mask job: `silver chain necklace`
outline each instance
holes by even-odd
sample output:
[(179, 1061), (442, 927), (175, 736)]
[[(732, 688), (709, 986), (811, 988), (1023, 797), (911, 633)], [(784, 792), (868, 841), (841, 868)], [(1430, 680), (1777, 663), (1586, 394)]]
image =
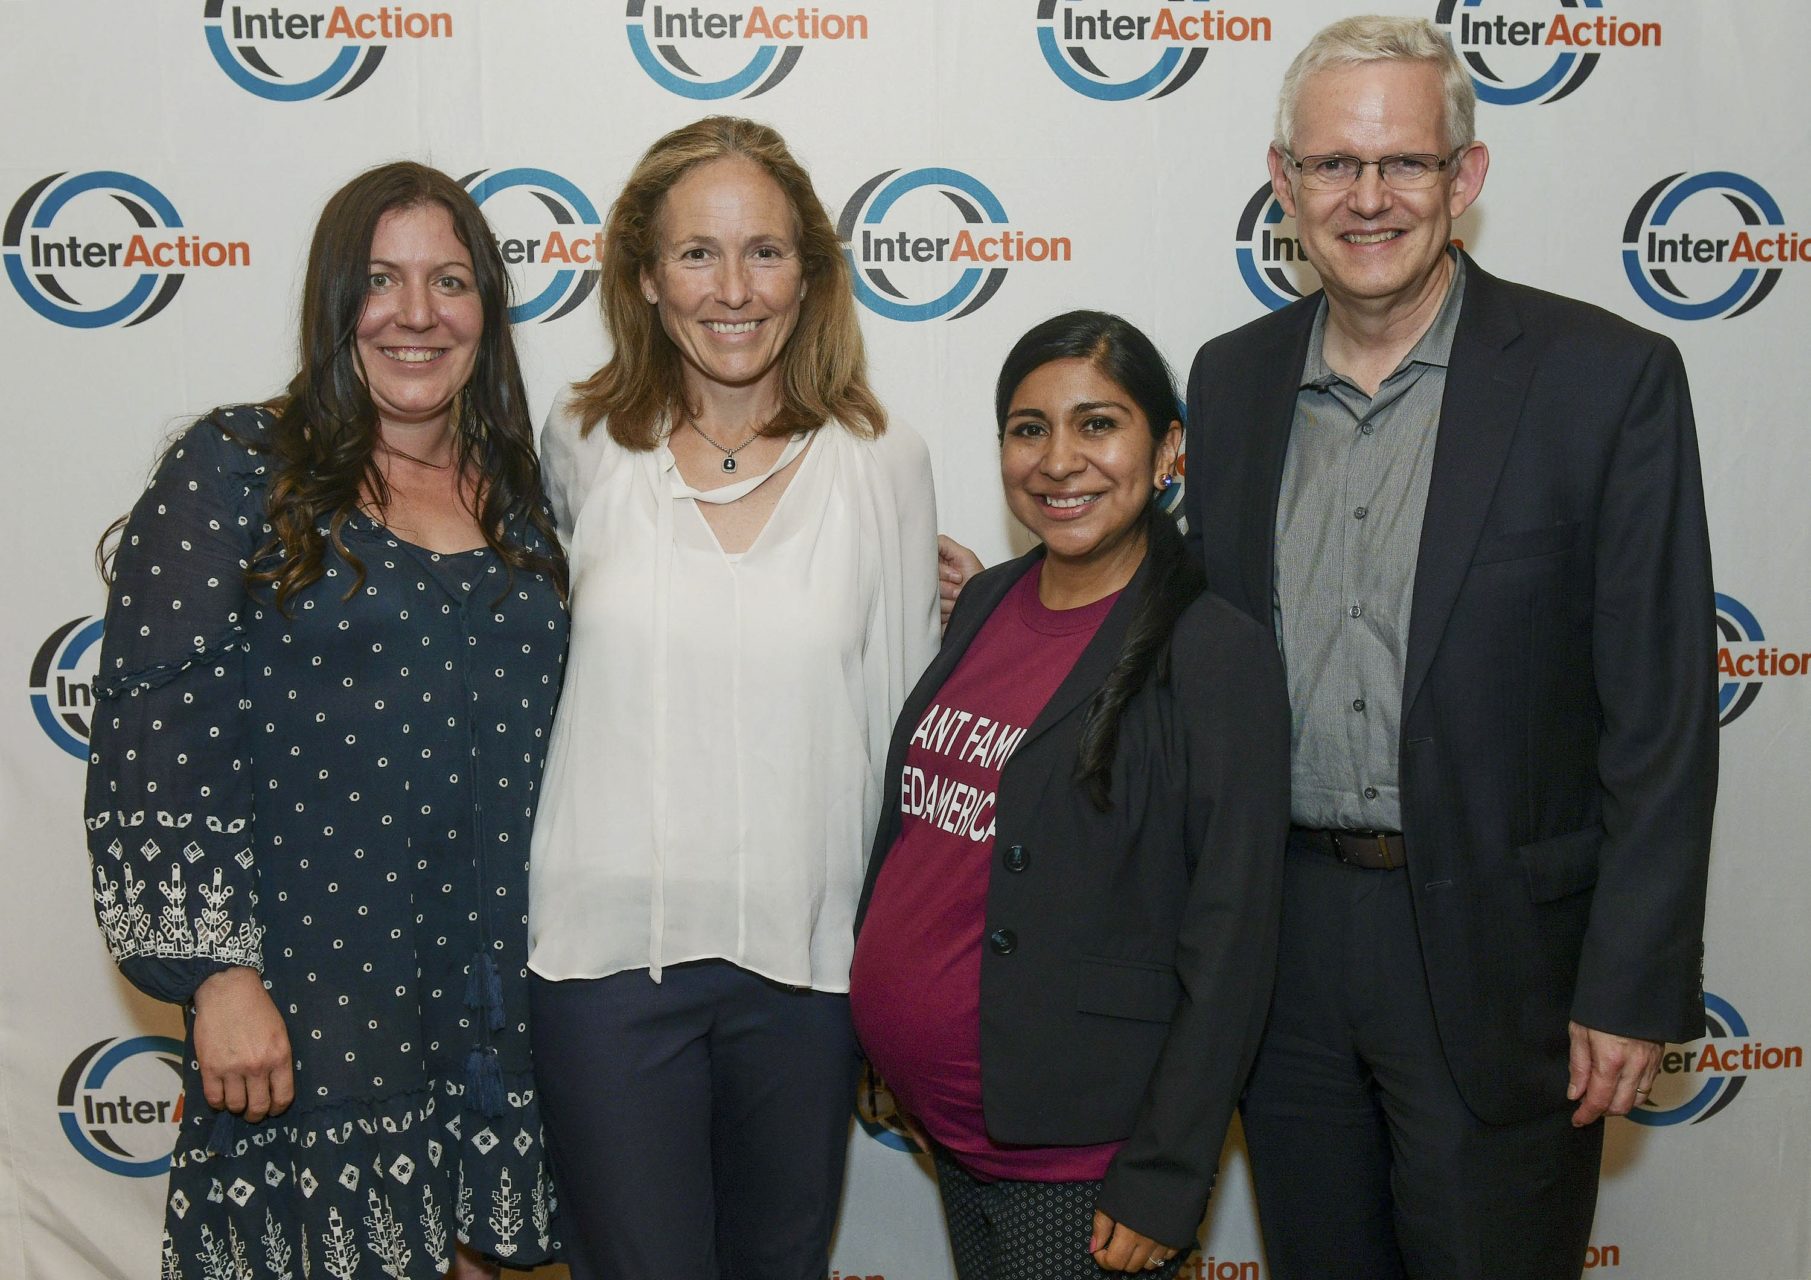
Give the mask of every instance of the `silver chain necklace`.
[(703, 430), (695, 420), (688, 420), (689, 424), (701, 438), (724, 454), (720, 468), (727, 473), (735, 473), (738, 465), (734, 456), (760, 435), (759, 429), (752, 431), (747, 438), (732, 448), (724, 446)]

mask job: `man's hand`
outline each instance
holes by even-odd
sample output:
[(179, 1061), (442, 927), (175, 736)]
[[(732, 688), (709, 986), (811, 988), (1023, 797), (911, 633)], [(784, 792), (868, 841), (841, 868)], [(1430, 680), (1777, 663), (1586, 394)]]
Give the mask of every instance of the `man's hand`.
[(1590, 1124), (1606, 1114), (1625, 1115), (1648, 1095), (1657, 1076), (1663, 1045), (1659, 1042), (1629, 1038), (1568, 1022), (1570, 1045), (1568, 1099), (1580, 1102), (1571, 1119), (1575, 1127)]
[(253, 1123), (284, 1111), (294, 1099), (292, 1054), (285, 1023), (254, 969), (235, 967), (211, 975), (194, 991), (194, 1049), (209, 1106), (234, 1113)]
[(1098, 1266), (1109, 1271), (1136, 1272), (1158, 1267), (1175, 1255), (1175, 1250), (1161, 1244), (1096, 1210), (1089, 1245), (1089, 1252)]
[(983, 566), (972, 551), (945, 535), (938, 534), (938, 565), (940, 612), (942, 624), (946, 626), (958, 595), (968, 580), (982, 570)]

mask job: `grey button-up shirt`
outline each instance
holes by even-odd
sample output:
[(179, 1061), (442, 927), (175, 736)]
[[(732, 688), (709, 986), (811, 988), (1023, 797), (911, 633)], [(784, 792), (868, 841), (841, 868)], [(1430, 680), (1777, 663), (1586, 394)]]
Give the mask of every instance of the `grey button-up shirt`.
[(1326, 302), (1315, 320), (1296, 404), (1277, 509), (1273, 605), (1292, 709), (1292, 812), (1295, 823), (1315, 827), (1400, 830), (1399, 739), (1407, 639), (1419, 544), (1449, 359), (1463, 295), (1464, 263), (1454, 252), (1454, 276), (1431, 327), (1372, 397), (1328, 367), (1323, 356)]

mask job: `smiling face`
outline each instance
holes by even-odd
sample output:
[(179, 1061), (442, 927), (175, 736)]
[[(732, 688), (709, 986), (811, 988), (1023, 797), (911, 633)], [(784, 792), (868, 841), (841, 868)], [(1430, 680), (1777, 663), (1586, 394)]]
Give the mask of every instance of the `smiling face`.
[[(1273, 187), (1286, 212), (1294, 217), (1303, 246), (1334, 303), (1374, 310), (1412, 309), (1444, 282), (1444, 256), (1453, 222), (1479, 194), (1488, 162), (1486, 148), (1474, 141), (1432, 187), (1398, 191), (1384, 184), (1374, 166), (1365, 168), (1353, 186), (1339, 191), (1308, 190), (1273, 146), (1269, 158)], [(1366, 161), (1404, 152), (1447, 156), (1441, 72), (1433, 63), (1414, 61), (1374, 61), (1322, 69), (1304, 80), (1295, 104), (1292, 155), (1348, 154)]]
[(757, 164), (736, 156), (697, 165), (668, 190), (661, 204), (659, 248), (656, 262), (640, 274), (644, 296), (657, 306), (661, 325), (684, 359), (688, 398), (696, 399), (723, 388), (771, 390), (777, 398), (780, 354), (797, 324), (805, 286), (795, 216), (781, 187)]
[(1119, 585), (1129, 580), (1144, 551), (1144, 514), (1162, 473), (1172, 472), (1181, 437), (1180, 423), (1171, 421), (1161, 440), (1154, 438), (1147, 419), (1124, 388), (1089, 359), (1063, 358), (1041, 365), (1024, 378), (1011, 396), (1002, 438), (1001, 475), (1009, 510), (1027, 529), (1045, 543), (1050, 566), (1125, 571)]
[(456, 236), (450, 214), (438, 203), (388, 210), (378, 221), (371, 243), (368, 292), (356, 331), (356, 348), (364, 380), (383, 427), (432, 427), (446, 424), (453, 399), (472, 374), (484, 324), (470, 253)]

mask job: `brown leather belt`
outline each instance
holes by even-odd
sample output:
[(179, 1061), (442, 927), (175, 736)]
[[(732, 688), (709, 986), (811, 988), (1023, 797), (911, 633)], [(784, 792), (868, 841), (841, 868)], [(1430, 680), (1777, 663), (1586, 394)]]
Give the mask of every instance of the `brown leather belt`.
[(1291, 836), (1347, 865), (1366, 869), (1389, 870), (1405, 865), (1401, 833), (1361, 830), (1316, 829), (1292, 826)]

